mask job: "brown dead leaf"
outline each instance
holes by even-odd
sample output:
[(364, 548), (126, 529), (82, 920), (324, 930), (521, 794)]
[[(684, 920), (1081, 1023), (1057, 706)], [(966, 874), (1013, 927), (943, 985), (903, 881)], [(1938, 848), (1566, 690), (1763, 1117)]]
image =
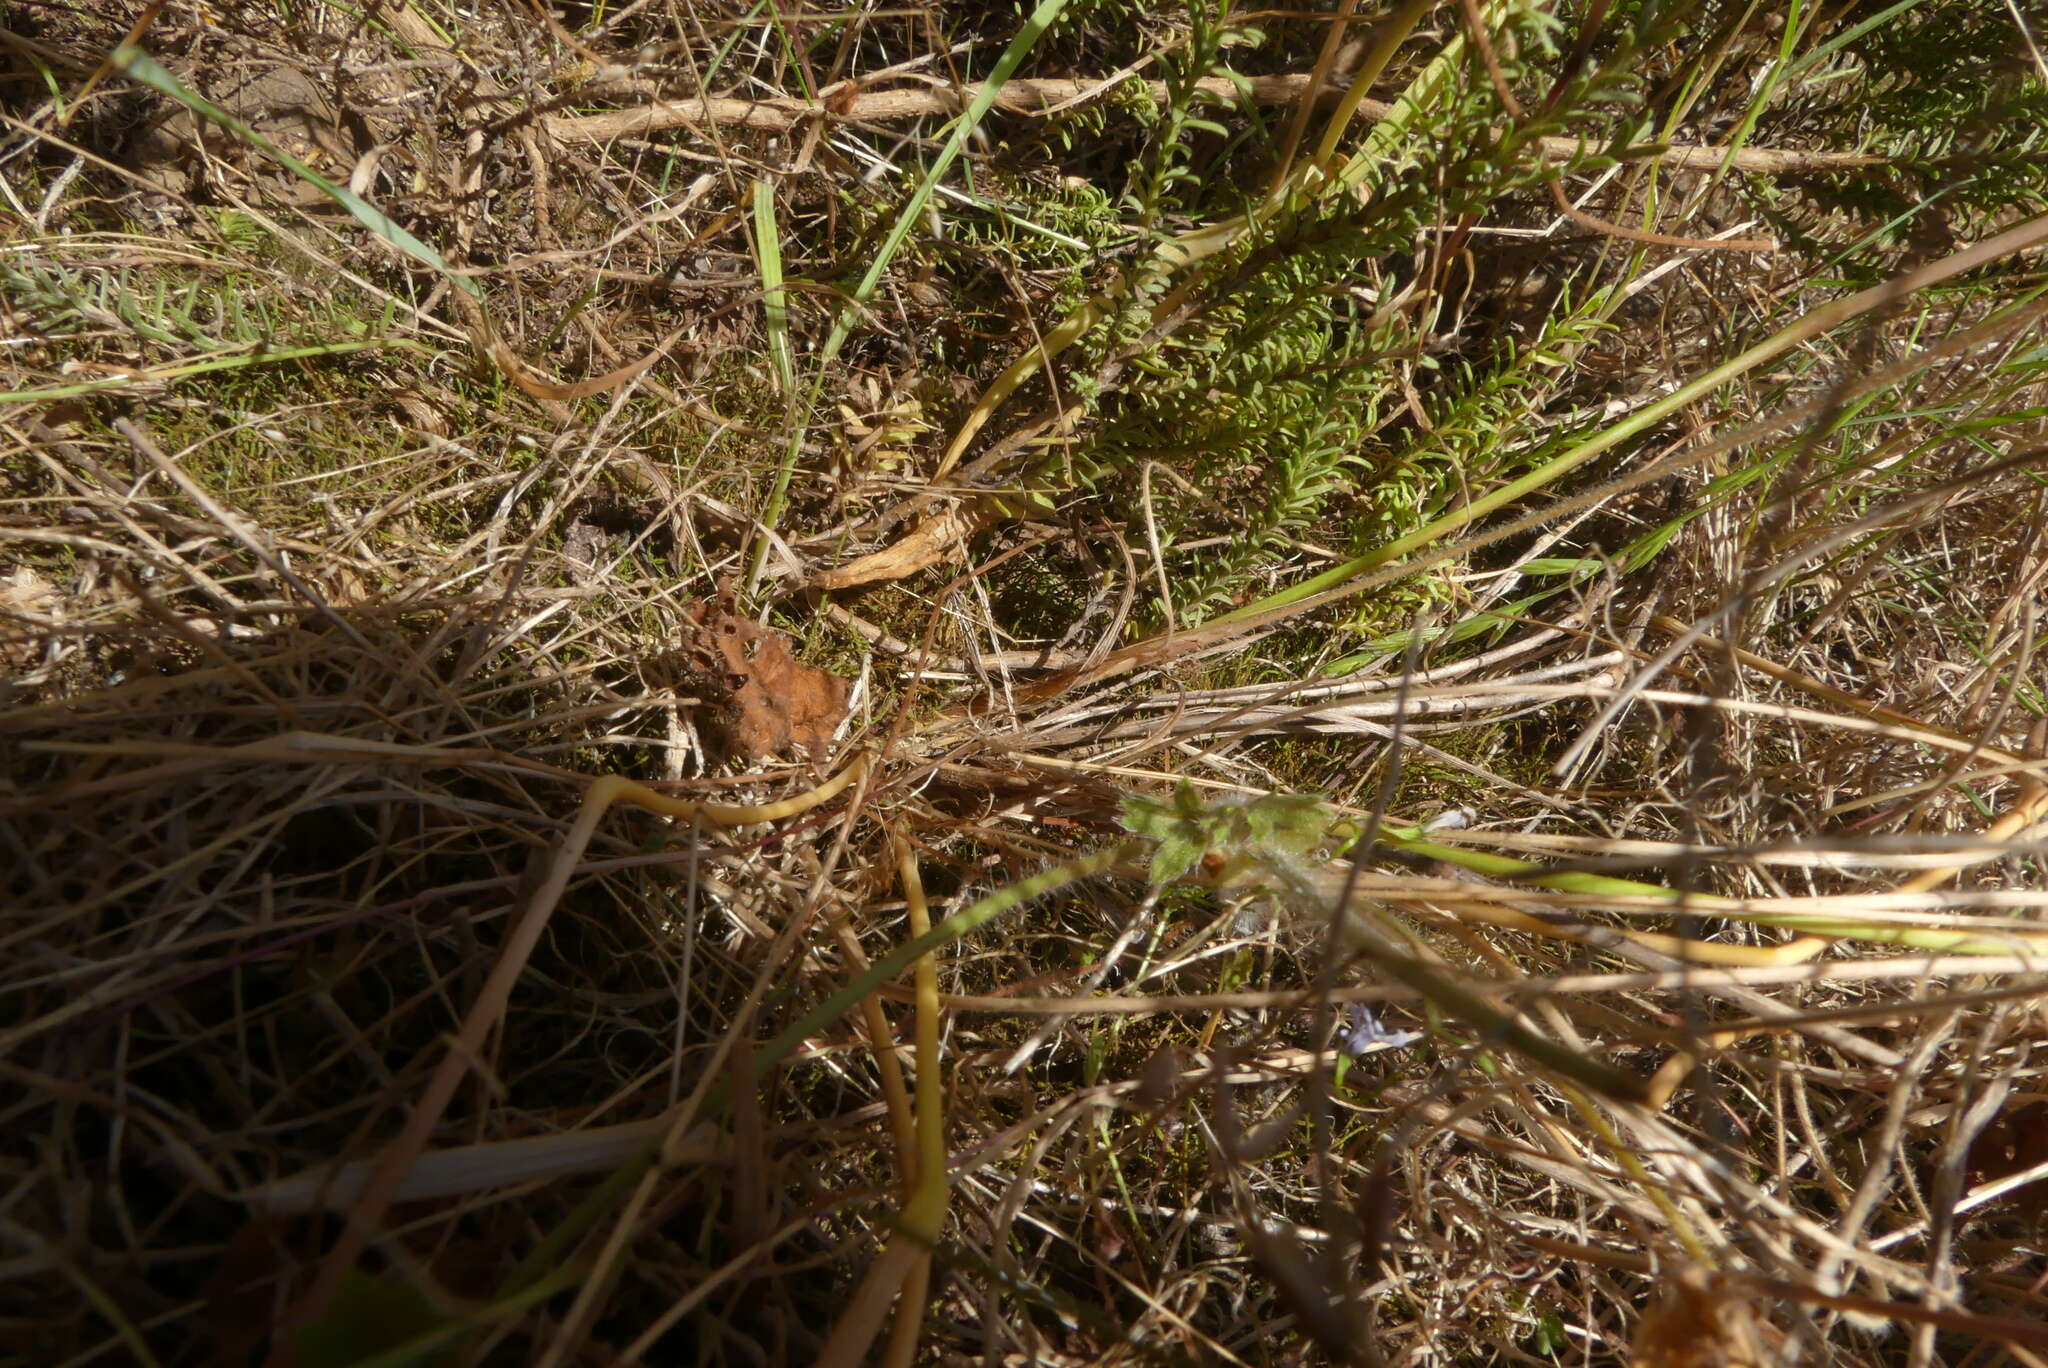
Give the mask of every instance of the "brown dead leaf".
[(1770, 1348), (1782, 1339), (1782, 1333), (1758, 1319), (1752, 1298), (1722, 1278), (1696, 1267), (1685, 1267), (1666, 1281), (1658, 1301), (1644, 1314), (1636, 1330), (1629, 1360), (1631, 1368), (1760, 1368), (1776, 1360)]
[(683, 652), (683, 669), (692, 684), (703, 688), (720, 710), (719, 729), (727, 750), (749, 760), (762, 760), (798, 746), (821, 755), (847, 712), (848, 682), (827, 672), (796, 662), (783, 636), (711, 602), (700, 602), (690, 612), (691, 631)]

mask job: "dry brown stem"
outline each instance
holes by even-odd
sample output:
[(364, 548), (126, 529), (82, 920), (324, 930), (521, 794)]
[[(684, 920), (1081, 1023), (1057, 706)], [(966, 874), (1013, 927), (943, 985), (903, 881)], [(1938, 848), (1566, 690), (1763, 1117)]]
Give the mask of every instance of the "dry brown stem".
[[(550, 134), (565, 143), (604, 142), (677, 128), (732, 126), (782, 133), (812, 119), (839, 119), (852, 122), (885, 122), (956, 114), (968, 105), (976, 91), (936, 86), (840, 94), (819, 103), (780, 98), (684, 97), (602, 114), (549, 116), (542, 122)], [(1711, 171), (1724, 166), (1756, 174), (1812, 174), (1856, 169), (1880, 163), (1881, 158), (1860, 154), (1752, 148), (1730, 150), (1706, 146), (1671, 146), (1653, 153), (1653, 159), (1670, 166)], [(996, 97), (996, 108), (1013, 114), (1043, 115), (1099, 98), (1118, 88), (1120, 81), (1021, 77), (1007, 82)], [(1246, 77), (1253, 102), (1263, 105), (1294, 105), (1310, 87), (1310, 75)], [(1546, 158), (1562, 162), (1581, 156), (1585, 148), (1576, 140), (1552, 137), (1537, 142)], [(1237, 80), (1211, 76), (1196, 83), (1202, 91), (1218, 99), (1234, 100), (1241, 94)], [(1361, 114), (1383, 119), (1394, 106), (1370, 98), (1359, 104)], [(1146, 83), (1153, 99), (1167, 98), (1164, 82)], [(1343, 90), (1332, 84), (1318, 98), (1335, 100)]]

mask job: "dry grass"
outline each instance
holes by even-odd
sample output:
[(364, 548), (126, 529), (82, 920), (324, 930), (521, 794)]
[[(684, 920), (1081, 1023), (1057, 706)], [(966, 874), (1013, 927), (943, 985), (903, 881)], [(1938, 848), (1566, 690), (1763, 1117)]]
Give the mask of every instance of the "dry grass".
[[(0, 293), (9, 323), (0, 457), (0, 1352), (9, 1362), (2040, 1362), (2047, 1358), (2040, 591), (2048, 572), (2038, 246), (2029, 195), (1990, 136), (1927, 165), (1849, 144), (1828, 82), (1765, 82), (1785, 34), (1708, 5), (1637, 62), (1658, 130), (1694, 149), (1585, 171), (1573, 138), (1531, 141), (1468, 210), (1457, 167), (1417, 168), (1419, 232), (1337, 267), (1361, 206), (1161, 283), (1144, 323), (1028, 367), (1008, 408), (975, 407), (1083, 301), (1223, 211), (1175, 181), (1131, 192), (1163, 124), (1129, 89), (1060, 115), (1124, 66), (1168, 106), (1200, 37), (1184, 10), (1081, 0), (1039, 44), (866, 304), (845, 310), (1015, 15), (915, 6), (13, 5)], [(1351, 42), (1273, 15), (1178, 156), (1259, 190), (1315, 144), (1329, 100), (1286, 132), (1313, 75), (1342, 88), (1373, 38), (1405, 32), (1347, 136), (1403, 118), (1394, 99), (1495, 5), (1360, 7)], [(1330, 466), (1229, 462), (1257, 427), (1244, 389), (1196, 381), (1218, 335), (1253, 356), (1279, 274), (1381, 346), (1364, 370), (1319, 344), (1264, 386), (1366, 370)], [(725, 757), (696, 606), (723, 593), (854, 685), (829, 756)], [(105, 66), (123, 38), (320, 175), (354, 186), (476, 286), (400, 254), (275, 160)], [(1788, 345), (1641, 431), (1537, 479), (1557, 453), (1854, 291), (1935, 280)], [(1507, 38), (1449, 66), (1544, 101)], [(1422, 1042), (1352, 1055), (1350, 1003)], [(1791, 57), (1849, 42), (1860, 8), (1811, 21)], [(2004, 17), (1963, 27), (2033, 80)], [(1867, 235), (1954, 176), (1908, 234)], [(736, 812), (849, 778), (804, 811)], [(1267, 524), (1260, 500), (1290, 479), (1301, 497)]]

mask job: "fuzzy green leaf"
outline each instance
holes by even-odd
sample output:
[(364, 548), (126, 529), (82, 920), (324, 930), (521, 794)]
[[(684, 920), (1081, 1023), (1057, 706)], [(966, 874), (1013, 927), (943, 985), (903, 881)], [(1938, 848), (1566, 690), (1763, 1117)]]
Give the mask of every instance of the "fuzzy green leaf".
[(1179, 878), (1193, 868), (1205, 853), (1206, 843), (1192, 838), (1188, 833), (1178, 832), (1162, 840), (1154, 853), (1149, 871), (1151, 879), (1155, 884), (1167, 884)]

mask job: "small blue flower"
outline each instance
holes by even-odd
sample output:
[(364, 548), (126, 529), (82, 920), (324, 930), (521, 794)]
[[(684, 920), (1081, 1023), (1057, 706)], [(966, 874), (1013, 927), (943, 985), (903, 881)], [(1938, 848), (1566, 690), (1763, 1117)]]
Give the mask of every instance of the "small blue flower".
[(1337, 1046), (1352, 1057), (1362, 1055), (1377, 1047), (1402, 1048), (1421, 1039), (1420, 1032), (1401, 1030), (1388, 1031), (1376, 1018), (1367, 1003), (1350, 1003), (1345, 1026), (1337, 1035)]

